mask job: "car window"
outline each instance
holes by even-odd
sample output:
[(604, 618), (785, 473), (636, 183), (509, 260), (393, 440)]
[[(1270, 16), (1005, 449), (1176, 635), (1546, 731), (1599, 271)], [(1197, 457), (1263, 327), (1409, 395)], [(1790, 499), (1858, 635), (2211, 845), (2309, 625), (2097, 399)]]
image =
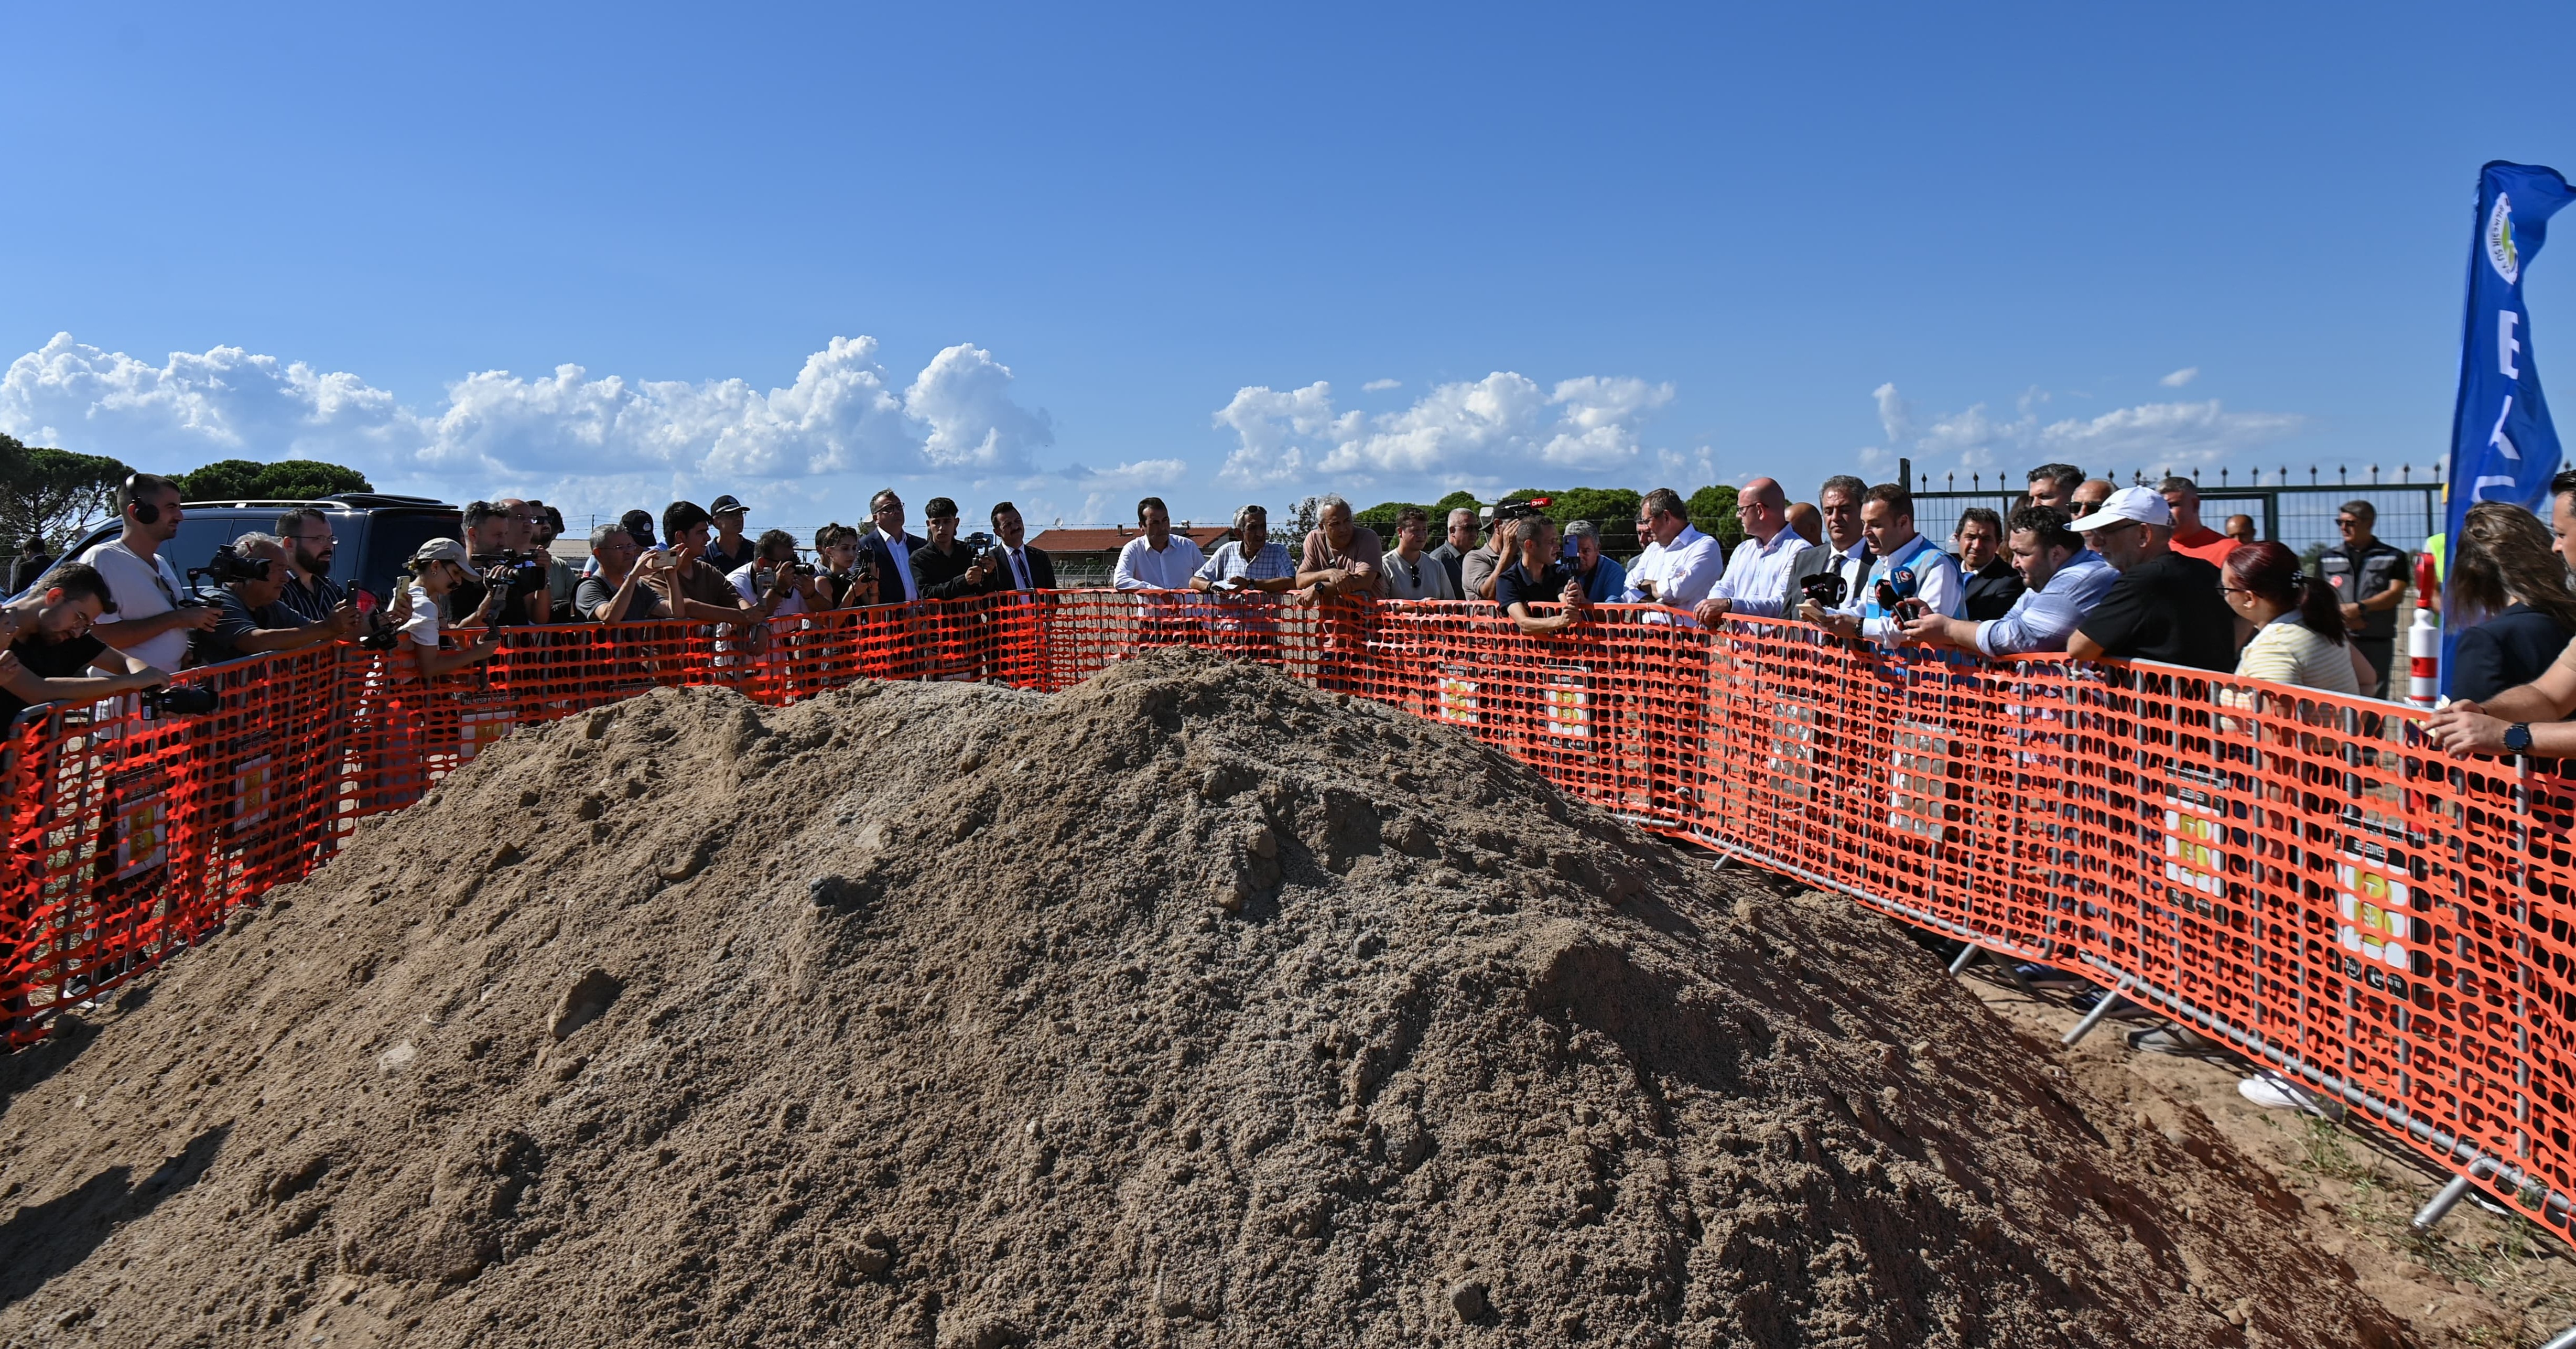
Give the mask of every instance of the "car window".
[[(366, 535), (361, 548), (351, 548), (345, 535), (340, 558), (335, 558), (334, 577), (367, 589), (381, 600), (389, 601), (395, 593), (395, 579), (410, 556), (424, 542), (437, 537), (462, 538), (462, 512), (371, 512), (366, 518)], [(362, 552), (352, 580), (341, 575), (339, 563)]]

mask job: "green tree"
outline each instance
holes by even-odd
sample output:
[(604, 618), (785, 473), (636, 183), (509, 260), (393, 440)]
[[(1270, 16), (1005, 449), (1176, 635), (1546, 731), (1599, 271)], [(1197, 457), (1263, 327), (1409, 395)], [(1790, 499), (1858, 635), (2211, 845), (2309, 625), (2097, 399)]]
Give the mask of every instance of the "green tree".
[(1443, 521), (1450, 511), (1463, 507), (1473, 511), (1480, 510), (1482, 504), (1472, 493), (1462, 489), (1448, 493), (1432, 506), (1431, 510), (1435, 521)]
[(1390, 501), (1377, 504), (1354, 514), (1354, 524), (1374, 530), (1382, 537), (1391, 537), (1399, 515), (1406, 509), (1414, 507), (1415, 503)]
[(70, 533), (85, 522), (108, 514), (111, 495), (131, 470), (117, 460), (51, 448), (29, 447), (12, 437), (0, 433), (0, 547), (14, 548), (32, 536), (55, 548), (68, 543)]
[(229, 459), (206, 465), (177, 479), (183, 498), (194, 500), (310, 499), (346, 492), (363, 492), (373, 490), (367, 479), (355, 469), (319, 461), (289, 460), (270, 463), (239, 459)]
[(1743, 529), (1737, 514), (1738, 489), (1732, 486), (1715, 485), (1698, 488), (1686, 501), (1686, 513), (1692, 524), (1703, 532), (1730, 543), (1743, 535)]

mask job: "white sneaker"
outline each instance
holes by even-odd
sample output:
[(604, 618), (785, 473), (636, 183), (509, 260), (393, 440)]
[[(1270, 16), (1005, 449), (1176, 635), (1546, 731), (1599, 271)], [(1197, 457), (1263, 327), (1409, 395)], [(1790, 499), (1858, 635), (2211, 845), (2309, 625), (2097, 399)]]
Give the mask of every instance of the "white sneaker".
[(2277, 1073), (2267, 1070), (2257, 1075), (2241, 1080), (2238, 1085), (2239, 1095), (2259, 1107), (2273, 1109), (2297, 1109), (2309, 1114), (2323, 1116), (2327, 1113), (2320, 1097)]

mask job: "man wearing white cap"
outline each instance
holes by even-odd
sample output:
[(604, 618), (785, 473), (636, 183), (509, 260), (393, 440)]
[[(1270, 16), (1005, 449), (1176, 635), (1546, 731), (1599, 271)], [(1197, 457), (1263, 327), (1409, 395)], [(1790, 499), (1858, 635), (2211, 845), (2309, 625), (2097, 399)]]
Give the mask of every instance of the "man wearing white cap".
[(2172, 515), (2166, 499), (2153, 489), (2135, 486), (2114, 491), (2098, 510), (2069, 524), (2120, 576), (2067, 641), (2068, 653), (2083, 659), (2137, 659), (2231, 673), (2236, 665), (2235, 617), (2222, 596), (2220, 570), (2206, 561), (2171, 551)]

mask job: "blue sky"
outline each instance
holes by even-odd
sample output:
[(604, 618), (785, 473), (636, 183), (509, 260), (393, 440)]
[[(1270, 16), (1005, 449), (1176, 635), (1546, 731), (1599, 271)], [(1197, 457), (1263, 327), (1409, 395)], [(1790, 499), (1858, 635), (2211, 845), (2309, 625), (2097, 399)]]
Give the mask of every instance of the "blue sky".
[[(0, 430), (171, 470), (222, 457), (325, 457), (454, 501), (516, 489), (590, 511), (735, 490), (772, 523), (854, 518), (872, 487), (1020, 502), (1035, 519), (1123, 519), (1146, 489), (1197, 517), (1335, 487), (1360, 501), (1579, 483), (1692, 486), (1777, 472), (1803, 495), (1827, 471), (1988, 471), (2064, 457), (2097, 469), (2435, 462), (2448, 434), (2476, 166), (2492, 157), (2576, 167), (2567, 95), (2540, 58), (2569, 48), (2569, 15), (2341, 6), (1989, 7), (1969, 19), (1925, 7), (1353, 8), (560, 8), (447, 6), (419, 10), (16, 6), (0, 14), (14, 197), (0, 239)], [(2537, 361), (2576, 314), (2576, 257), (2544, 256), (2529, 280)]]

